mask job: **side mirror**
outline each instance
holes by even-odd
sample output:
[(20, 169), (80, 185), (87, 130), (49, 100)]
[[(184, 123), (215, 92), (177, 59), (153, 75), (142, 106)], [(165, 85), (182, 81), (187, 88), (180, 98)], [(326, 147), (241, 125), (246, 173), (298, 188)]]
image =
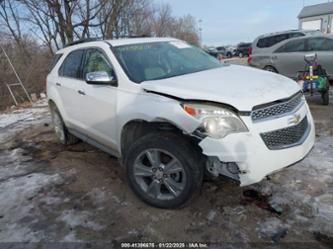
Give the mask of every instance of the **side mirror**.
[(306, 54), (304, 57), (305, 61), (310, 64), (314, 64), (312, 63), (316, 62), (317, 58), (317, 54), (316, 53), (312, 53), (310, 54)]
[(86, 74), (85, 79), (88, 84), (101, 85), (114, 85), (118, 82), (117, 81), (114, 77), (110, 76), (109, 75), (107, 72), (103, 71), (98, 71), (94, 72), (91, 72)]

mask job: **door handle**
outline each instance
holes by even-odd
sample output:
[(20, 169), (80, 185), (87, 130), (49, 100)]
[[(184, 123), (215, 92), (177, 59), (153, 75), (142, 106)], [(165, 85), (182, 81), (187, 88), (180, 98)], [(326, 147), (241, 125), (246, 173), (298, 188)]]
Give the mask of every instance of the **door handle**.
[(56, 85), (56, 86), (61, 87), (61, 84), (57, 82)]
[(87, 94), (83, 91), (82, 90), (78, 90), (78, 93), (82, 95), (86, 95)]

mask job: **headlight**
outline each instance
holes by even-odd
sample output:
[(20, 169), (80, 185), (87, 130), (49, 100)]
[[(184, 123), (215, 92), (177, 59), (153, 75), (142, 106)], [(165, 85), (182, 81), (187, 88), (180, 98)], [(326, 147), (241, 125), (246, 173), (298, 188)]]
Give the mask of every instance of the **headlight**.
[(201, 129), (203, 129), (203, 133), (213, 138), (222, 138), (232, 133), (248, 132), (246, 125), (242, 121), (235, 113), (228, 109), (212, 105), (198, 104), (183, 104), (182, 106), (185, 112), (199, 120), (202, 124)]

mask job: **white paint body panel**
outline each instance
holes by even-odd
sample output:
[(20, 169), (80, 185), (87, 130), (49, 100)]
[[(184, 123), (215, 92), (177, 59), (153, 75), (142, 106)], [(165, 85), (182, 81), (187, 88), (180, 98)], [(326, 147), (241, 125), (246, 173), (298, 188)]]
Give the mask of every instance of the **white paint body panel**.
[[(185, 133), (190, 135), (200, 126), (200, 122), (183, 111), (181, 104), (177, 99), (210, 101), (229, 105), (240, 111), (251, 111), (254, 106), (290, 97), (301, 89), (294, 81), (279, 75), (247, 67), (237, 66), (227, 66), (217, 69), (161, 80), (152, 81), (136, 84), (130, 81), (113, 54), (107, 42), (89, 42), (89, 43), (72, 46), (61, 50), (63, 56), (48, 76), (47, 81), (47, 88), (48, 98), (56, 104), (64, 120), (67, 127), (77, 129), (84, 132), (86, 136), (115, 151), (117, 155), (121, 158), (121, 137), (124, 126), (129, 122), (136, 120), (143, 120), (148, 122), (163, 121), (173, 124)], [(249, 116), (241, 116), (249, 131), (245, 133), (232, 134), (222, 139), (205, 138), (199, 143), (205, 155), (217, 157), (224, 162), (236, 162), (242, 170), (248, 173), (240, 175), (241, 185), (246, 185), (261, 181), (266, 175), (281, 169), (302, 159), (311, 149), (314, 143), (314, 126), (311, 114), (306, 104), (296, 111), (303, 117), (307, 115), (311, 128), (311, 132), (303, 144), (292, 148), (270, 152), (260, 137), (260, 133), (287, 127), (290, 116), (263, 122), (253, 123)], [(67, 54), (75, 49), (89, 48), (90, 47), (97, 47), (103, 50), (109, 58), (116, 73), (118, 81), (118, 86), (99, 86), (89, 85), (82, 80), (62, 79), (58, 75), (58, 70)], [(132, 39), (128, 40), (109, 41), (115, 46), (139, 42), (171, 41), (174, 39)], [(82, 90), (87, 94), (83, 96), (78, 94), (76, 90)], [(62, 84), (61, 89), (55, 85), (59, 80)], [(165, 94), (164, 96), (146, 91), (147, 90)], [(71, 96), (65, 95), (63, 91), (71, 92)], [(178, 98), (168, 97), (168, 94)]]
[(153, 91), (166, 93), (184, 99), (213, 101), (230, 105), (241, 111), (251, 111), (254, 106), (289, 97), (301, 89), (299, 85), (294, 81), (283, 76), (269, 72), (264, 71), (244, 66), (229, 65), (216, 69), (160, 80), (145, 82), (142, 83), (143, 88)]
[[(245, 171), (247, 173), (240, 175), (241, 186), (244, 186), (259, 182), (268, 175), (272, 173), (280, 170), (301, 160), (309, 153), (313, 146), (315, 138), (315, 129), (312, 117), (309, 108), (305, 102), (302, 107), (295, 112), (281, 118), (257, 123), (253, 123), (250, 117), (242, 117), (250, 132), (244, 133), (232, 134), (224, 138), (219, 140), (208, 138), (204, 139), (199, 145), (203, 148), (203, 153), (209, 156), (217, 156), (221, 162), (236, 162), (241, 171)], [(288, 122), (294, 114), (301, 114), (301, 121), (306, 115), (311, 128), (309, 135), (301, 145), (280, 150), (269, 150), (264, 143), (259, 133), (262, 133), (284, 128), (291, 126)]]

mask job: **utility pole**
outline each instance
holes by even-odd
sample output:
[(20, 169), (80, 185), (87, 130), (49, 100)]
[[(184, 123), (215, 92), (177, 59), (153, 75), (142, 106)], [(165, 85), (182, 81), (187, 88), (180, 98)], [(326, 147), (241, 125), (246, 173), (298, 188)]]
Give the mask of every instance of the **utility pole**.
[(203, 45), (202, 38), (202, 19), (200, 19), (198, 20), (199, 26), (199, 36), (201, 47)]

